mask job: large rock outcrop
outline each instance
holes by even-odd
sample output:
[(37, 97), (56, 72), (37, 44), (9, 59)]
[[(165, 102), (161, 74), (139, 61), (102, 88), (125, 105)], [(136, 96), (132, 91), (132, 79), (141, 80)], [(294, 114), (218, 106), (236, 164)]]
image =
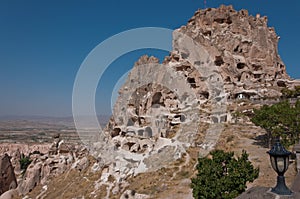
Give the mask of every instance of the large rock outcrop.
[(11, 189), (15, 189), (17, 186), (17, 181), (14, 173), (14, 169), (11, 163), (10, 158), (6, 153), (5, 155), (1, 156), (0, 159), (0, 173), (1, 171), (0, 180), (0, 195), (7, 191)]
[[(231, 116), (230, 107), (237, 107), (236, 98), (246, 98), (252, 100), (281, 97), (280, 90), (285, 87), (293, 87), (294, 83), (287, 74), (285, 67), (277, 52), (278, 37), (273, 28), (267, 27), (267, 17), (249, 16), (246, 10), (236, 11), (230, 6), (221, 6), (219, 9), (212, 8), (204, 10), (198, 10), (186, 25), (174, 31), (173, 36), (173, 49), (161, 64), (156, 57), (143, 56), (135, 63), (126, 81), (119, 92), (119, 96), (115, 105), (113, 115), (104, 131), (98, 136), (99, 140), (92, 140), (92, 145), (88, 148), (97, 161), (92, 165), (87, 157), (87, 149), (74, 148), (68, 145), (57, 136), (49, 147), (47, 153), (35, 153), (30, 155), (32, 161), (20, 183), (19, 190), (24, 196), (38, 184), (44, 185), (48, 177), (57, 176), (71, 169), (76, 169), (81, 172), (91, 168), (92, 172), (97, 173), (98, 178), (94, 185), (96, 189), (106, 192), (106, 198), (110, 198), (111, 194), (122, 194), (121, 198), (147, 198), (147, 195), (142, 195), (126, 189), (129, 178), (144, 172), (149, 172), (167, 168), (178, 170), (190, 164), (191, 158), (189, 151), (190, 147), (200, 148), (200, 155), (205, 156), (216, 144), (223, 129), (223, 123), (229, 121)], [(16, 152), (13, 157), (18, 158), (21, 152)], [(172, 164), (177, 160), (177, 165)]]
[(33, 190), (36, 186), (40, 184), (44, 185), (49, 178), (57, 176), (62, 174), (72, 168), (79, 170), (83, 170), (88, 164), (87, 156), (88, 154), (86, 149), (82, 146), (76, 146), (69, 144), (65, 144), (63, 139), (62, 141), (58, 136), (50, 146), (46, 155), (37, 151), (33, 154), (28, 154), (28, 156), (32, 161), (21, 178), (19, 183), (18, 190), (21, 195), (25, 195)]
[(215, 63), (219, 67), (219, 71), (224, 81), (224, 85), (231, 98), (235, 98), (238, 93), (246, 93), (253, 97), (259, 98), (262, 97), (277, 97), (281, 95), (278, 91), (278, 87), (284, 87), (288, 85), (285, 83), (291, 79), (286, 72), (286, 67), (278, 54), (278, 41), (280, 37), (276, 34), (274, 28), (268, 27), (267, 22), (267, 17), (262, 17), (258, 14), (255, 16), (249, 16), (247, 10), (236, 11), (230, 6), (222, 6), (218, 9), (212, 8), (204, 10), (198, 10), (190, 20), (187, 25), (180, 28), (179, 31), (191, 37), (205, 48), (213, 58)]
[[(194, 15), (186, 25), (174, 31), (173, 36), (173, 49), (160, 65), (158, 58), (143, 56), (136, 62), (127, 79), (119, 92), (119, 96), (115, 105), (113, 116), (103, 133), (99, 137), (101, 141), (94, 143), (95, 151), (94, 155), (98, 157), (101, 162), (108, 167), (108, 175), (113, 175), (119, 184), (126, 176), (135, 175), (140, 172), (155, 170), (166, 166), (186, 153), (186, 149), (191, 146), (201, 146), (200, 154), (205, 155), (214, 147), (222, 131), (222, 123), (230, 120), (232, 111), (228, 107), (235, 103), (236, 99), (245, 98), (252, 100), (259, 100), (267, 98), (277, 98), (281, 96), (281, 89), (285, 87), (293, 87), (294, 83), (286, 72), (286, 68), (279, 55), (277, 47), (279, 38), (276, 34), (274, 29), (267, 26), (267, 17), (255, 16), (250, 16), (246, 10), (236, 11), (230, 6), (222, 6), (218, 8), (212, 8), (196, 11)], [(206, 133), (200, 130), (204, 123), (209, 124)]]
[[(10, 154), (10, 156), (6, 154), (0, 158), (0, 169), (1, 173), (0, 180), (0, 194), (4, 193), (2, 198), (8, 198), (13, 196), (11, 195), (25, 195), (32, 191), (36, 186), (41, 184), (43, 185), (47, 183), (50, 178), (60, 175), (71, 169), (75, 169), (79, 171), (86, 169), (89, 164), (87, 149), (81, 145), (68, 144), (58, 136), (55, 136), (52, 144), (45, 144), (36, 146), (18, 143), (19, 144), (10, 144), (6, 146), (2, 145), (2, 150)], [(30, 162), (27, 168), (21, 168), (20, 160), (26, 157)], [(11, 190), (10, 193), (6, 191)]]

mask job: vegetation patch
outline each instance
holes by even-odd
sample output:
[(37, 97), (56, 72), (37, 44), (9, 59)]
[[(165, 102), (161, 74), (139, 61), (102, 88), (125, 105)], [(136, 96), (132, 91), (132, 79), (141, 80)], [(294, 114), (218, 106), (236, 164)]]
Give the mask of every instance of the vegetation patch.
[(244, 150), (239, 158), (235, 158), (233, 152), (225, 152), (221, 150), (215, 150), (210, 153), (210, 156), (203, 158), (199, 158), (198, 161), (197, 170), (198, 172), (196, 177), (192, 178), (192, 182), (191, 186), (193, 189), (193, 194), (194, 198), (198, 199), (202, 198), (209, 199), (229, 199), (237, 197), (240, 194), (245, 191), (247, 182), (253, 182), (257, 178), (259, 174), (259, 169), (255, 169), (252, 164), (248, 159), (248, 155)]

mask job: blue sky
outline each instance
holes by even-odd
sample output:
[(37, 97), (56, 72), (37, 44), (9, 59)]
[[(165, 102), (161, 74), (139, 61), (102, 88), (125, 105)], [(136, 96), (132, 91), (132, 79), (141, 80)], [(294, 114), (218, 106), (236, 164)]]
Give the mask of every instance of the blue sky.
[[(72, 112), (72, 90), (76, 74), (81, 64), (90, 51), (100, 43), (109, 37), (126, 30), (141, 27), (161, 27), (175, 29), (185, 24), (198, 8), (204, 8), (203, 0), (187, 0), (183, 1), (175, 0), (156, 0), (148, 1), (134, 0), (124, 1), (120, 0), (102, 1), (51, 0), (40, 1), (26, 0), (28, 1), (2, 0), (0, 6), (0, 116), (9, 115), (71, 116)], [(300, 73), (298, 61), (299, 57), (299, 46), (300, 2), (296, 0), (288, 0), (284, 1), (274, 0), (207, 0), (207, 7), (217, 7), (221, 4), (233, 4), (234, 8), (238, 10), (245, 8), (253, 15), (257, 13), (268, 16), (270, 26), (274, 26), (277, 34), (281, 36), (279, 47), (279, 53), (284, 62), (291, 77), (300, 79)], [(169, 53), (156, 50), (140, 50), (122, 56), (111, 65), (105, 73), (99, 84), (96, 100), (98, 114), (108, 114), (110, 110), (110, 104), (112, 89), (120, 77), (131, 68), (134, 62), (143, 54), (148, 54), (157, 56), (161, 59)]]

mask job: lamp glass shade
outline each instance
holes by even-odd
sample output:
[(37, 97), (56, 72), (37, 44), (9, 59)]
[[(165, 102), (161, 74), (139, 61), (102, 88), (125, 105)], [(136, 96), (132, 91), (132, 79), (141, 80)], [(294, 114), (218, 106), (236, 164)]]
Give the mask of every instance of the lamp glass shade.
[(270, 156), (271, 164), (272, 168), (276, 171), (277, 171), (276, 162), (276, 160), (274, 156)]
[(281, 157), (278, 157), (276, 158), (277, 160), (276, 159), (278, 171), (279, 172), (281, 173), (285, 171), (285, 158)]
[(285, 159), (285, 171), (288, 169), (289, 165), (289, 157), (288, 155)]

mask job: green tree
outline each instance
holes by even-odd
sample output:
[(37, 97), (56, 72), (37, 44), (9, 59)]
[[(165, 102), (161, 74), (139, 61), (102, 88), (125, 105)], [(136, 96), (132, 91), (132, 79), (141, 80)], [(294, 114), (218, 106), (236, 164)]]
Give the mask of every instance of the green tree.
[(300, 103), (298, 100), (295, 105), (296, 106), (291, 105), (288, 101), (283, 101), (276, 104), (269, 106), (265, 105), (259, 109), (254, 109), (254, 116), (250, 119), (254, 124), (263, 128), (267, 131), (268, 137), (268, 142), (270, 147), (273, 139), (277, 137), (281, 138), (284, 145), (287, 146), (294, 144), (295, 142), (299, 140), (300, 120)]
[(236, 159), (233, 152), (225, 152), (221, 150), (215, 150), (210, 153), (211, 158), (198, 158), (197, 172), (198, 171), (196, 178), (192, 178), (192, 182), (191, 186), (193, 190), (193, 194), (194, 198), (199, 199), (229, 199), (237, 197), (240, 194), (245, 191), (247, 182), (252, 182), (258, 177), (259, 173), (259, 169), (257, 167), (256, 170), (248, 159), (248, 154), (244, 150), (241, 156)]
[(296, 88), (292, 89), (285, 88), (281, 90), (282, 96), (284, 98), (294, 98), (300, 96), (300, 86), (296, 86), (294, 87)]
[(23, 171), (25, 172), (27, 168), (30, 164), (32, 161), (29, 156), (24, 156), (26, 155), (22, 154), (21, 157), (20, 161), (19, 159), (20, 165), (21, 170), (25, 170)]

